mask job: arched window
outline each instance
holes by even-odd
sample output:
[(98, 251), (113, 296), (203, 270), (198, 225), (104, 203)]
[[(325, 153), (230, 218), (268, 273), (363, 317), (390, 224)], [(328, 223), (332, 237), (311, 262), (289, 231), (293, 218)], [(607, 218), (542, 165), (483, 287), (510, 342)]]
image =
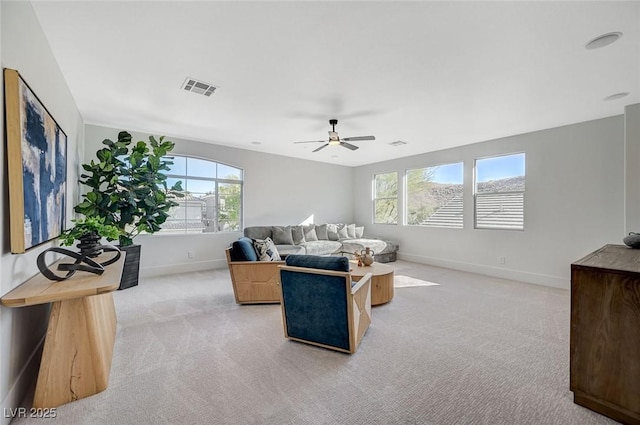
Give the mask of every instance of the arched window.
[(162, 227), (161, 233), (206, 233), (215, 232), (238, 231), (242, 229), (242, 205), (243, 169), (208, 160), (188, 156), (172, 155), (173, 161), (170, 171), (166, 172), (167, 178), (167, 186), (171, 187), (180, 180), (183, 191), (172, 193), (173, 199), (179, 205), (170, 209), (169, 217)]

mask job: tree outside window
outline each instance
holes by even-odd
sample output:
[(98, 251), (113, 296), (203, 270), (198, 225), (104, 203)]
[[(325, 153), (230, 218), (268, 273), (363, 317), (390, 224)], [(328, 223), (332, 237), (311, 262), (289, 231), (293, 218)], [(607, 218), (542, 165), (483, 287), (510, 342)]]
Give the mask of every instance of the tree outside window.
[(412, 225), (438, 227), (463, 228), (463, 162), (458, 163), (448, 164), (410, 170), (406, 171), (406, 225)]
[(198, 158), (179, 156), (173, 156), (174, 165), (167, 174), (169, 183), (181, 181), (183, 192), (173, 194), (178, 205), (169, 211), (170, 216), (163, 227), (163, 233), (204, 233), (234, 231), (239, 231), (242, 227), (242, 179), (243, 173), (241, 169), (224, 164)]
[(392, 172), (390, 173), (378, 174), (374, 175), (374, 223), (381, 224), (397, 224), (398, 212), (398, 172)]

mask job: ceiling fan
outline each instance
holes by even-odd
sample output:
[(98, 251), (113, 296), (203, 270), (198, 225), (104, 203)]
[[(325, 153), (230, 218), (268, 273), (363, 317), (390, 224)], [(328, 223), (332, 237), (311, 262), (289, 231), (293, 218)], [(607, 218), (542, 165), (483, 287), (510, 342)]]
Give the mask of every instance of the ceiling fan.
[(337, 119), (331, 119), (328, 123), (332, 126), (332, 130), (328, 132), (329, 134), (329, 140), (315, 141), (293, 142), (296, 143), (325, 143), (325, 144), (311, 152), (316, 152), (321, 150), (328, 146), (338, 145), (352, 150), (356, 150), (360, 147), (354, 145), (346, 142), (353, 141), (364, 141), (375, 140), (375, 136), (360, 136), (354, 137), (340, 138), (338, 134), (335, 130), (335, 126), (337, 125), (338, 121)]

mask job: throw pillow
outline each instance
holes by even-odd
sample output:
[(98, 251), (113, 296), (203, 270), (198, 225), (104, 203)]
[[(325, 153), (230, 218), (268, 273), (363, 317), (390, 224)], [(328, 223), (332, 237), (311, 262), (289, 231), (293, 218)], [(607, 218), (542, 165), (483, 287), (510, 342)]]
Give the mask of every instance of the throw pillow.
[(328, 240), (337, 241), (338, 241), (339, 237), (338, 238), (337, 225), (335, 224), (327, 224), (327, 226)]
[(338, 224), (337, 227), (338, 238), (341, 239), (346, 239), (348, 238), (347, 225), (345, 224)]
[(336, 257), (328, 256), (330, 257), (311, 255), (289, 255), (286, 259), (286, 264), (290, 266), (320, 269), (336, 271), (347, 272), (350, 270), (350, 264), (348, 258), (343, 256)]
[(315, 228), (318, 240), (327, 240), (329, 239), (328, 234), (328, 229), (327, 224), (319, 224), (321, 225), (316, 225), (316, 228)]
[(273, 242), (277, 245), (293, 245), (294, 243), (292, 235), (292, 231), (291, 226), (273, 226), (272, 229)]
[(303, 225), (304, 233), (305, 242), (318, 241), (318, 239), (315, 228), (315, 224), (311, 224), (309, 225)]
[(294, 244), (297, 245), (301, 244), (305, 242), (303, 226), (293, 226), (292, 225), (291, 230), (293, 241)]
[(264, 240), (259, 240), (257, 239), (253, 241), (254, 247), (258, 256), (258, 261), (277, 261), (282, 260), (278, 252), (276, 247), (271, 238), (268, 237)]
[(364, 226), (358, 226), (360, 227), (356, 227), (355, 230), (356, 238), (362, 238), (364, 235)]
[(230, 253), (232, 261), (257, 261), (258, 259), (253, 243), (251, 239), (246, 237), (242, 237), (237, 241), (233, 242), (232, 249)]
[(356, 237), (355, 226), (356, 228), (355, 224), (350, 224), (346, 226), (348, 238), (354, 238)]

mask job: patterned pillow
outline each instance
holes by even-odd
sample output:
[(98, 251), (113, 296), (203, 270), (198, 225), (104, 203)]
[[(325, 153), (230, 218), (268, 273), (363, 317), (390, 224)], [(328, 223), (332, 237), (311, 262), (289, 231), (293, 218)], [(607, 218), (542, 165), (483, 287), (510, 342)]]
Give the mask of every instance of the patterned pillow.
[(346, 226), (348, 238), (355, 238), (356, 236), (356, 232), (355, 228), (356, 228), (355, 224), (350, 224)]
[(276, 247), (271, 238), (268, 237), (264, 240), (253, 239), (253, 243), (254, 247), (258, 256), (258, 261), (280, 261), (281, 259)]
[(364, 226), (360, 226), (355, 228), (355, 237), (358, 238), (362, 238), (364, 235)]
[(347, 225), (345, 224), (338, 224), (337, 227), (338, 238), (340, 239), (344, 239), (348, 238), (347, 227)]

